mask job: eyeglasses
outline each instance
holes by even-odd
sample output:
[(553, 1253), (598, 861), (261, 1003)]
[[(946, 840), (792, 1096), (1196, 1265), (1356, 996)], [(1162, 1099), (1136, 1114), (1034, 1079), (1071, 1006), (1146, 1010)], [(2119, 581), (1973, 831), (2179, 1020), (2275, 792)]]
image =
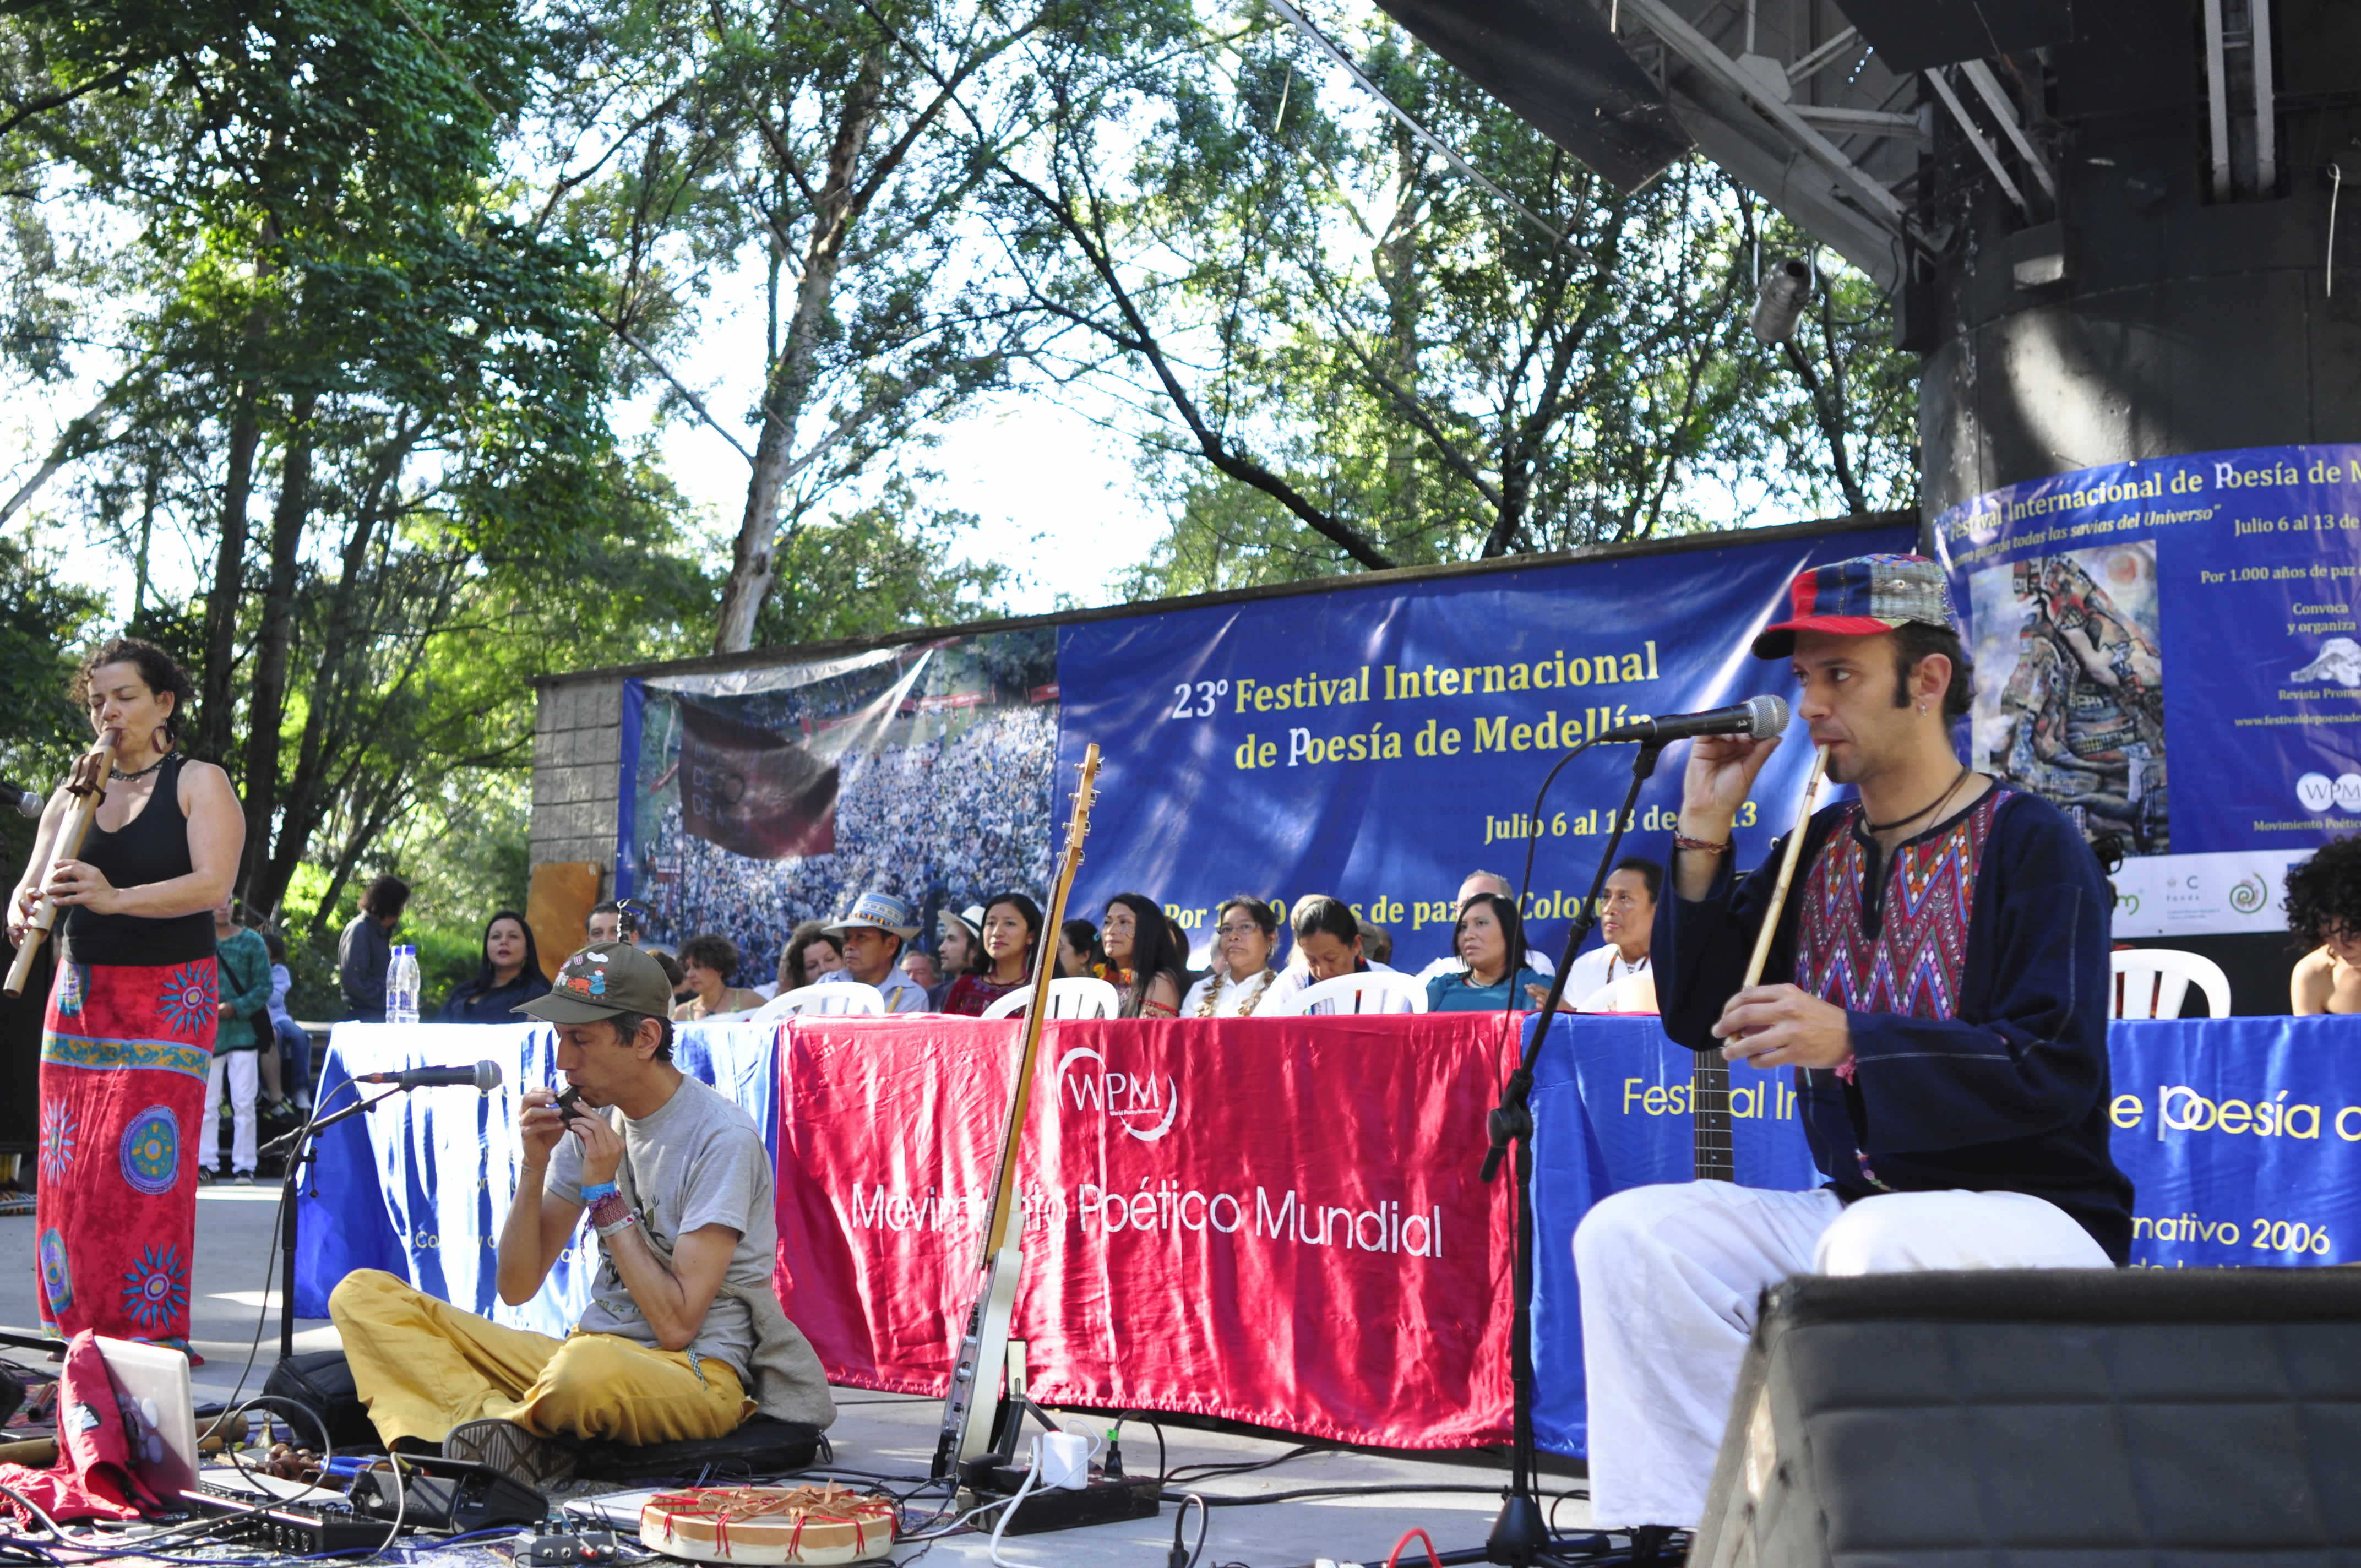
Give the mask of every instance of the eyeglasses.
[(1250, 923), (1224, 924), (1216, 928), (1223, 937), (1239, 937), (1260, 934), (1260, 927), (1257, 925)]

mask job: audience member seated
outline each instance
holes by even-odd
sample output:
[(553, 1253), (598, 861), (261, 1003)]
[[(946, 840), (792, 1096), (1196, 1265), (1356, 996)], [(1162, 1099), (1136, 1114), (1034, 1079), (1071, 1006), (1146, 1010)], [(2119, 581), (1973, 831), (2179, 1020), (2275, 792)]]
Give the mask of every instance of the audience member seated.
[(2284, 905), (2290, 932), (2314, 948), (2296, 963), (2291, 979), (2291, 1007), (2296, 1015), (2361, 1014), (2361, 834), (2334, 839), (2286, 873)]
[(821, 977), (822, 981), (848, 980), (874, 986), (882, 993), (888, 1014), (905, 1014), (925, 1013), (930, 1008), (926, 992), (898, 970), (900, 955), (919, 928), (917, 914), (905, 900), (873, 891), (861, 894), (850, 913), (827, 927), (843, 955), (844, 968)]
[(1185, 992), (1183, 960), (1174, 950), (1170, 929), (1162, 908), (1142, 894), (1126, 893), (1115, 895), (1106, 906), (1099, 927), (1096, 972), (1117, 989), (1120, 1017), (1175, 1017)]
[[(1456, 913), (1464, 914), (1474, 897), (1485, 893), (1513, 900), (1514, 892), (1505, 876), (1492, 872), (1478, 870), (1467, 874), (1457, 892)], [(1466, 966), (1455, 945), (1454, 950), (1428, 964), (1414, 977), (1423, 983), (1430, 983), (1436, 976), (1463, 973)], [(1555, 963), (1547, 955), (1537, 951), (1528, 951), (1527, 963), (1545, 976), (1555, 974)]]
[(1512, 1003), (1521, 1008), (1531, 1006), (1525, 988), (1537, 982), (1545, 988), (1548, 981), (1528, 965), (1523, 933), (1514, 903), (1502, 894), (1478, 893), (1467, 901), (1455, 927), (1454, 944), (1466, 967), (1461, 973), (1434, 976), (1428, 983), (1429, 1012), (1501, 1011)]
[(1661, 864), (1641, 856), (1628, 856), (1620, 861), (1603, 885), (1598, 926), (1601, 946), (1578, 957), (1570, 970), (1561, 1003), (1562, 1010), (1586, 1012), (1632, 1010), (1616, 1006), (1612, 988), (1628, 977), (1648, 971), (1653, 927), (1664, 872)]
[(1097, 943), (1097, 930), (1088, 920), (1076, 918), (1065, 920), (1060, 927), (1058, 954), (1058, 971), (1060, 978), (1088, 978), (1093, 974), (1093, 955)]
[(941, 975), (937, 966), (935, 956), (921, 948), (912, 948), (904, 953), (899, 966), (902, 973), (928, 994), (930, 1003), (941, 982)]
[(535, 939), (522, 914), (505, 908), (493, 914), (484, 932), (478, 974), (456, 987), (435, 1020), (440, 1023), (478, 1025), (514, 1024), (514, 1011), (524, 1003), (546, 993), (550, 986), (543, 973)]
[(955, 977), (948, 985), (942, 1012), (980, 1017), (990, 1005), (1011, 992), (1030, 983), (1043, 917), (1038, 905), (1026, 894), (1011, 892), (995, 894), (981, 907), (983, 960), (976, 970)]
[(1362, 916), (1359, 920), (1364, 950), (1372, 962), (1389, 964), (1393, 952), (1393, 939), (1388, 928)]
[(682, 974), (690, 996), (673, 1009), (672, 1016), (675, 1022), (695, 1021), (711, 1016), (761, 1008), (764, 999), (750, 989), (732, 987), (728, 982), (741, 959), (736, 945), (724, 936), (708, 933), (694, 936), (683, 945), (680, 956)]
[(1168, 932), (1181, 976), (1184, 992), (1201, 981), (1222, 972), (1222, 959), (1217, 944), (1209, 944), (1209, 959), (1207, 968), (1201, 970), (1192, 966), (1192, 940), (1178, 918), (1168, 914), (1165, 917)]
[(1295, 942), (1295, 959), (1266, 990), (1255, 1011), (1257, 1016), (1279, 1016), (1290, 1014), (1294, 996), (1312, 984), (1352, 973), (1391, 970), (1389, 965), (1368, 959), (1364, 949), (1359, 920), (1348, 905), (1328, 895), (1315, 894), (1296, 901), (1290, 916)]
[(796, 926), (782, 953), (776, 976), (780, 993), (817, 982), (820, 976), (843, 968), (842, 953), (820, 920), (808, 920)]
[(498, 1240), (495, 1286), (511, 1307), (533, 1298), (588, 1212), (599, 1259), (584, 1314), (565, 1340), (489, 1322), (373, 1268), (348, 1274), (329, 1299), (357, 1393), (386, 1444), (439, 1444), (445, 1456), (487, 1464), (533, 1486), (565, 1479), (580, 1439), (640, 1445), (720, 1438), (754, 1413), (825, 1427), (835, 1413), (823, 1372), (809, 1344), (785, 1317), (774, 1291), (774, 1180), (761, 1135), (744, 1110), (674, 1066), (665, 977), (651, 954), (612, 942), (591, 946), (566, 960), (553, 989), (521, 1010), (556, 1027), (556, 1065), (582, 1098), (569, 1121), (546, 1087), (523, 1092), (516, 1190)]
[(276, 931), (265, 929), (261, 934), (272, 961), (270, 970), (272, 991), (269, 1010), (280, 1059), (281, 1080), (296, 1111), (308, 1113), (312, 1109), (313, 1046), (310, 1034), (294, 1020), (286, 1003), (292, 983), (283, 939)]
[(1277, 939), (1278, 919), (1267, 902), (1241, 894), (1224, 903), (1216, 912), (1213, 972), (1195, 983), (1185, 997), (1181, 1015), (1198, 1018), (1249, 1016), (1279, 976), (1270, 964)]

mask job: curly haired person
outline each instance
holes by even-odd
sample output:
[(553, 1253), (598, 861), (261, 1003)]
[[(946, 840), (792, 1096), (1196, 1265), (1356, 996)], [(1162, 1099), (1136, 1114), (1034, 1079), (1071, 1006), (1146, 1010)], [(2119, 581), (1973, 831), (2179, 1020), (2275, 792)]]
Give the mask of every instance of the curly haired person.
[(2290, 933), (2312, 948), (2296, 963), (2291, 978), (2291, 1011), (2298, 1015), (2361, 1014), (2361, 834), (2334, 839), (2287, 874), (2284, 905)]

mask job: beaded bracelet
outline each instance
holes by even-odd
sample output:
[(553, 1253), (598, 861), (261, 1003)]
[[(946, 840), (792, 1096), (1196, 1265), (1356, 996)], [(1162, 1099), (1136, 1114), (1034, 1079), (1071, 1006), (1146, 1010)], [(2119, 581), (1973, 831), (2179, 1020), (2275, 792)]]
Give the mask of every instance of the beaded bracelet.
[(1676, 835), (1674, 841), (1675, 849), (1719, 855), (1730, 852), (1732, 844), (1729, 840), (1716, 841), (1704, 840), (1686, 836)]

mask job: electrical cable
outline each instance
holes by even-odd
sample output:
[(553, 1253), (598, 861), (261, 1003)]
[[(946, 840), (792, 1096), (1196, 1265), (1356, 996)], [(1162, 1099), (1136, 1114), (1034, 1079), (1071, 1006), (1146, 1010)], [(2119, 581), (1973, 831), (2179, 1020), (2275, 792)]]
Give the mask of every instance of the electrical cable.
[(1413, 1539), (1422, 1543), (1432, 1568), (1442, 1568), (1441, 1560), (1431, 1539), (1422, 1528), (1413, 1527), (1403, 1534), (1396, 1543), (1387, 1561), (1386, 1568), (1400, 1568), (1402, 1551)]
[[(1215, 1495), (1202, 1498), (1208, 1508), (1251, 1507), (1305, 1498), (1397, 1495), (1478, 1494), (1499, 1497), (1504, 1489), (1500, 1485), (1386, 1483), (1306, 1487), (1263, 1494)], [(1179, 1503), (1196, 1494), (1166, 1493), (1161, 1495), (1161, 1501)], [(1586, 1490), (1570, 1492), (1564, 1496), (1587, 1497)]]
[(1296, 1459), (1320, 1453), (1342, 1452), (1342, 1445), (1331, 1442), (1305, 1442), (1272, 1457), (1254, 1461), (1217, 1462), (1183, 1465), (1160, 1475), (1162, 1483), (1167, 1486), (1184, 1485), (1265, 1470)]
[(997, 1568), (1020, 1568), (1009, 1563), (1000, 1555), (1000, 1548), (1007, 1524), (1016, 1514), (1017, 1507), (1033, 1489), (1042, 1472), (1041, 1439), (1037, 1435), (1033, 1441), (1032, 1464), (1018, 1489), (1008, 1500), (1009, 1505), (996, 1523), (991, 1536), (989, 1552), (992, 1563)]

